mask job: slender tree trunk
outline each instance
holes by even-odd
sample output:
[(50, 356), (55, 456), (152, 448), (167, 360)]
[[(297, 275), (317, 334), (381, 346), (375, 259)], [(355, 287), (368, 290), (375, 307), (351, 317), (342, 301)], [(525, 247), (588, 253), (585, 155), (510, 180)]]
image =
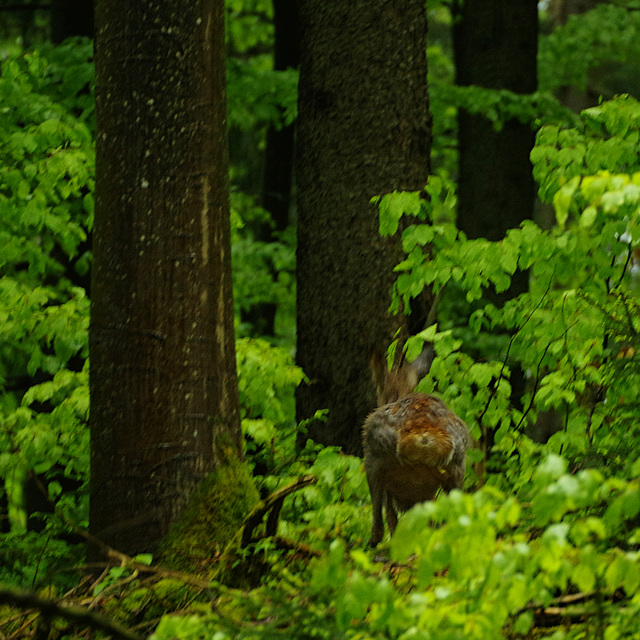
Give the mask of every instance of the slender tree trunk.
[[(458, 116), (459, 138), (458, 225), (470, 238), (483, 237), (493, 241), (503, 238), (506, 231), (533, 217), (536, 193), (529, 156), (536, 136), (530, 125), (513, 120), (506, 122), (501, 131), (495, 131), (489, 119), (460, 110)], [(538, 27), (537, 0), (457, 0), (454, 5), (454, 53), (458, 85), (474, 85), (494, 89), (507, 89), (524, 95), (537, 89), (537, 49)], [(528, 289), (528, 273), (515, 272), (509, 291), (499, 295), (488, 293), (488, 297), (497, 304)], [(514, 368), (511, 375), (512, 401), (519, 406), (525, 390), (524, 372)], [(489, 429), (481, 435), (480, 445), (489, 459), (494, 441), (494, 431)]]
[[(288, 225), (292, 182), (294, 151), (295, 128), (292, 124), (281, 128), (270, 127), (267, 132), (265, 159), (265, 169), (262, 200), (263, 207), (270, 212), (275, 224), (274, 230), (282, 232)], [(300, 50), (299, 0), (273, 0), (274, 21), (274, 69), (279, 71), (299, 67)]]
[[(294, 163), (295, 123), (286, 126), (279, 128), (272, 126), (268, 128), (266, 135), (264, 178), (262, 190), (262, 207), (270, 213), (274, 225), (262, 224), (256, 231), (256, 239), (265, 242), (273, 242), (275, 232), (284, 231), (289, 224)], [(274, 46), (274, 70), (282, 70), (299, 67), (299, 11), (298, 0), (273, 0)], [(277, 305), (273, 302), (266, 302), (255, 305), (242, 313), (242, 320), (252, 326), (254, 335), (274, 336)], [(275, 268), (272, 273), (275, 279)]]
[(310, 385), (299, 388), (297, 409), (299, 419), (311, 418), (317, 409), (329, 408), (327, 423), (312, 422), (308, 434), (324, 444), (342, 445), (347, 453), (361, 452), (360, 429), (367, 414), (376, 404), (369, 366), (371, 353), (387, 348), (402, 320), (388, 315), (394, 267), (401, 258), (398, 240), (379, 237), (377, 208), (369, 203), (371, 196), (396, 190), (422, 190), (429, 173), (430, 128), (426, 79), (426, 10), (424, 0), (396, 3), (383, 0), (301, 0), (302, 37), (297, 148), (298, 226), (297, 282), (298, 332), (297, 360), (310, 379)]
[[(459, 129), (459, 153), (458, 226), (470, 237), (483, 237), (493, 240), (500, 239), (506, 230), (533, 216), (535, 189), (529, 155), (534, 143), (534, 133), (530, 126), (514, 120), (507, 122), (501, 131), (495, 131), (487, 118), (460, 110), (458, 119)], [(454, 35), (454, 44), (457, 80), (458, 85), (474, 85), (495, 89), (505, 89), (524, 94), (534, 92), (537, 86), (537, 50), (538, 20), (536, 0), (466, 0), (456, 3)]]
[(90, 342), (91, 372), (91, 531), (121, 551), (132, 553), (153, 547), (180, 514), (199, 482), (232, 451), (241, 456), (231, 293), (224, 55), (224, 8), (222, 0), (127, 2), (98, 0), (96, 11), (97, 136), (96, 199)]
[(51, 0), (51, 38), (53, 43), (59, 43), (71, 36), (80, 36), (93, 37), (94, 21), (94, 4), (93, 0)]

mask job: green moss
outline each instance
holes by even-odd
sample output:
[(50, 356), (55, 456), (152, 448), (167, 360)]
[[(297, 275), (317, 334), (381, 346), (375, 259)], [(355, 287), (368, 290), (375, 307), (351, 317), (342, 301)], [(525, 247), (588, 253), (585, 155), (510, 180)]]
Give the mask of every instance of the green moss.
[(120, 603), (120, 609), (126, 613), (128, 617), (137, 615), (146, 608), (149, 602), (153, 598), (154, 592), (153, 588), (146, 587), (138, 587), (127, 593)]
[(112, 592), (101, 603), (102, 612), (116, 622), (127, 627), (133, 624), (139, 624), (157, 620), (168, 611), (179, 609), (188, 601), (193, 603), (200, 590), (192, 588), (182, 580), (170, 578), (162, 578), (158, 580), (152, 578), (143, 580), (136, 580), (128, 582)]
[(223, 440), (217, 446), (219, 466), (203, 483), (192, 497), (188, 506), (180, 520), (173, 527), (162, 545), (160, 556), (160, 563), (185, 571), (210, 572), (210, 567), (217, 569), (215, 562), (240, 529), (244, 519), (258, 501), (259, 497), (247, 464), (236, 456), (231, 445)]

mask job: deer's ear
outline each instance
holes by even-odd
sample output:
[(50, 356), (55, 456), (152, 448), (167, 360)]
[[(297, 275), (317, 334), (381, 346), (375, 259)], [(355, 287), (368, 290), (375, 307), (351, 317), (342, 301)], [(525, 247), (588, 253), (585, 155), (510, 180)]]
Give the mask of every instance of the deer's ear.
[(385, 387), (389, 374), (386, 359), (382, 353), (376, 350), (372, 354), (370, 360), (370, 366), (372, 378), (377, 394), (380, 395), (381, 390)]
[(417, 357), (410, 365), (411, 368), (415, 373), (417, 377), (416, 383), (428, 374), (435, 356), (435, 352), (432, 344), (426, 343), (425, 344), (421, 352)]

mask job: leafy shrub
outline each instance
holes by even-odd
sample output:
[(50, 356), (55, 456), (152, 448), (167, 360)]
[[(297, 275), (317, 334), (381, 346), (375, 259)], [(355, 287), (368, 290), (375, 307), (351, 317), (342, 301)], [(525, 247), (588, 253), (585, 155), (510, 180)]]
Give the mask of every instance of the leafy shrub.
[(287, 345), (293, 344), (295, 332), (295, 231), (292, 227), (280, 233), (274, 232), (273, 240), (267, 241), (256, 238), (255, 227), (261, 225), (271, 225), (271, 218), (267, 211), (255, 204), (254, 199), (246, 194), (236, 191), (231, 192), (233, 285), (235, 313), (239, 321), (236, 325), (236, 334), (241, 337), (254, 334), (256, 328), (242, 321), (243, 313), (261, 305), (272, 304), (277, 310), (275, 321), (275, 336), (267, 336), (271, 342)]
[(219, 587), (216, 611), (197, 616), (167, 615), (152, 636), (157, 640), (174, 637), (269, 638), (273, 637), (390, 639), (427, 638), (468, 638), (491, 640), (499, 636), (520, 637), (545, 636), (544, 629), (533, 627), (552, 624), (545, 637), (580, 638), (587, 628), (600, 628), (607, 638), (638, 637), (634, 619), (640, 610), (638, 552), (627, 547), (637, 543), (639, 531), (628, 528), (640, 510), (638, 481), (607, 480), (598, 471), (586, 470), (576, 474), (567, 474), (567, 461), (553, 454), (543, 459), (527, 487), (519, 495), (509, 495), (490, 485), (470, 495), (457, 492), (414, 508), (401, 519), (389, 549), (394, 564), (384, 563), (340, 537), (329, 542), (327, 551), (294, 574), (284, 565), (277, 565), (265, 585), (248, 594)]
[[(88, 125), (56, 100), (62, 95), (75, 96), (79, 86), (73, 73), (61, 73), (59, 66), (49, 64), (39, 53), (10, 56), (3, 61), (0, 88), (3, 107), (0, 114), (0, 216), (4, 222), (0, 234), (0, 264), (3, 274), (0, 284), (0, 406), (1, 439), (0, 472), (11, 504), (20, 498), (20, 486), (28, 470), (40, 475), (53, 501), (60, 494), (59, 473), (82, 484), (88, 469), (88, 433), (85, 427), (88, 410), (87, 372), (82, 369), (87, 355), (88, 301), (81, 285), (89, 269), (88, 236), (92, 223), (94, 158), (92, 137)], [(87, 520), (87, 492), (79, 492), (79, 500), (66, 496), (79, 523)], [(13, 508), (14, 525), (24, 526), (19, 509)], [(86, 69), (86, 43), (77, 49)], [(82, 108), (80, 114), (89, 117)], [(90, 81), (83, 77), (83, 85)]]
[(296, 432), (294, 391), (304, 377), (302, 370), (293, 364), (291, 355), (281, 347), (274, 347), (264, 340), (244, 338), (236, 342), (239, 393), (242, 410), (242, 427), (247, 440), (247, 452), (254, 466), (258, 466), (263, 475), (280, 473), (283, 467), (289, 465), (295, 453), (295, 444)]
[[(423, 383), (426, 390), (438, 389), (472, 427), (475, 437), (483, 441), (489, 431), (495, 432), (495, 446), (514, 467), (527, 463), (521, 455), (531, 447), (522, 444), (525, 428), (535, 423), (538, 412), (555, 409), (565, 416), (561, 428), (550, 440), (551, 449), (569, 456), (576, 465), (599, 463), (618, 468), (638, 445), (638, 430), (627, 416), (623, 438), (612, 427), (633, 410), (638, 390), (635, 355), (638, 322), (633, 252), (637, 242), (637, 215), (639, 199), (637, 145), (632, 144), (638, 134), (637, 102), (625, 96), (584, 112), (584, 125), (579, 129), (541, 128), (532, 156), (542, 199), (554, 203), (558, 226), (546, 232), (529, 220), (507, 233), (502, 241), (468, 240), (440, 213), (456, 203), (450, 187), (437, 177), (429, 181), (426, 200), (417, 194), (393, 193), (380, 199), (382, 233), (394, 233), (400, 216), (405, 211), (424, 221), (408, 227), (401, 238), (407, 257), (397, 268), (394, 309), (402, 308), (425, 287), (478, 302), (485, 287), (506, 292), (517, 269), (529, 272), (530, 290), (500, 307), (489, 304), (475, 310), (468, 319), (469, 332), (431, 327), (419, 339), (434, 341), (436, 353), (431, 379)], [(513, 335), (499, 357), (485, 352), (483, 361), (476, 362), (464, 352), (470, 339), (482, 344), (484, 336), (506, 329)], [(516, 364), (527, 373), (527, 389), (520, 408), (511, 403), (510, 369)], [(430, 247), (431, 259), (426, 259), (425, 246)]]

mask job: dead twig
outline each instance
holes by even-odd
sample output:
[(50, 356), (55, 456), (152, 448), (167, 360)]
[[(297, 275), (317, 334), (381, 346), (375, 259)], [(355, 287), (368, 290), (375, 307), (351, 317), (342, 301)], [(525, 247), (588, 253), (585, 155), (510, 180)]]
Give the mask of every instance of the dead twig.
[(109, 635), (120, 640), (142, 640), (140, 636), (121, 626), (103, 616), (80, 607), (62, 605), (54, 600), (40, 597), (34, 593), (6, 587), (0, 587), (0, 603), (8, 604), (25, 609), (36, 609), (44, 619), (61, 618), (73, 623), (86, 626), (103, 631)]
[(242, 526), (241, 549), (260, 538), (253, 535), (255, 530), (261, 523), (265, 515), (268, 514), (264, 536), (259, 537), (273, 537), (277, 531), (277, 525), (280, 511), (282, 507), (285, 497), (296, 491), (309, 485), (314, 484), (317, 480), (315, 476), (302, 476), (293, 483), (277, 490), (255, 506), (251, 512), (245, 519)]

